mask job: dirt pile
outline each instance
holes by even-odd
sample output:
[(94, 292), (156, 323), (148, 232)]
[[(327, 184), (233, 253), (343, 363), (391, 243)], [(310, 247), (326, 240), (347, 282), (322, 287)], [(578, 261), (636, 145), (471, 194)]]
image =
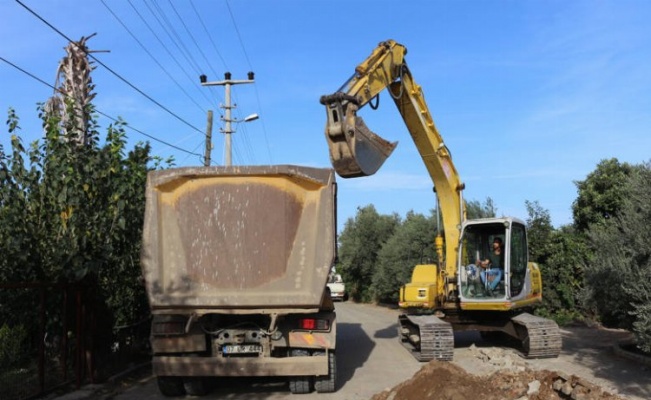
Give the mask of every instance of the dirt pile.
[(604, 391), (595, 385), (574, 376), (569, 376), (560, 372), (524, 370), (520, 372), (516, 372), (508, 370), (496, 372), (487, 376), (480, 376), (472, 375), (452, 363), (433, 361), (426, 365), (412, 378), (391, 389), (373, 396), (371, 400), (460, 400), (473, 399), (496, 400), (547, 400), (564, 399), (587, 400), (618, 400), (622, 398)]
[(486, 373), (482, 375), (473, 375), (454, 363), (434, 361), (427, 364), (410, 379), (392, 388), (373, 396), (371, 400), (464, 400), (468, 399), (497, 400), (550, 400), (563, 399), (586, 400), (618, 400), (622, 399), (581, 378), (563, 373), (544, 370), (533, 370), (527, 367), (526, 361), (515, 354), (494, 348), (477, 348), (471, 345), (470, 350)]

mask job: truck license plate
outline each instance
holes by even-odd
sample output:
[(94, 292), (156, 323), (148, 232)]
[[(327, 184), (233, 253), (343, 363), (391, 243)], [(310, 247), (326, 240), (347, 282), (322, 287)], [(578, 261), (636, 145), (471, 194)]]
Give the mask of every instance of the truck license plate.
[(225, 345), (222, 348), (222, 352), (225, 354), (240, 354), (261, 353), (261, 345)]

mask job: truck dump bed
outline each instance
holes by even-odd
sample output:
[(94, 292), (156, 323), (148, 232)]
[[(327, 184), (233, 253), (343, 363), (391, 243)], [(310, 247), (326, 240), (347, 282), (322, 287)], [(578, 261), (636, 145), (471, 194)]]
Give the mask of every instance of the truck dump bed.
[(223, 309), (228, 308), (312, 308), (320, 306), (329, 271), (335, 258), (335, 178), (332, 170), (285, 165), (254, 167), (192, 167), (153, 171), (149, 173), (146, 191), (146, 208), (144, 225), (141, 264), (152, 309), (179, 308)]

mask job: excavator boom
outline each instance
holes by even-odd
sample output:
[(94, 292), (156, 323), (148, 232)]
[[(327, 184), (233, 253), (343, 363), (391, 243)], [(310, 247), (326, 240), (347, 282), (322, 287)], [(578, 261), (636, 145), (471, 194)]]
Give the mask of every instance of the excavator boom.
[(463, 185), (452, 161), (450, 153), (436, 127), (424, 99), (421, 87), (415, 83), (404, 57), (407, 51), (404, 46), (392, 40), (387, 40), (379, 44), (367, 59), (357, 66), (352, 77), (334, 94), (321, 97), (320, 102), (326, 106), (327, 115), (326, 136), (332, 165), (340, 176), (346, 178), (360, 177), (374, 174), (391, 154), (398, 143), (387, 141), (371, 131), (357, 114), (358, 110), (368, 104), (373, 108), (373, 99), (384, 90), (388, 89), (422, 158), (434, 185), (442, 214), (445, 248), (443, 253), (443, 239), (437, 250), (444, 275), (454, 276), (456, 271), (455, 254), (460, 232), (458, 228), (466, 216), (462, 198)]

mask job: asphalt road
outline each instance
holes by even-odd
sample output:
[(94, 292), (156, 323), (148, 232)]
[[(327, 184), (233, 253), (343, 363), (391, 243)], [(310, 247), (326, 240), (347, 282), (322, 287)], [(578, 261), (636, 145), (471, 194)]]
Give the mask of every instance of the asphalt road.
[[(414, 359), (397, 341), (397, 317), (400, 311), (376, 306), (346, 302), (336, 304), (338, 320), (337, 355), (338, 377), (337, 392), (329, 394), (312, 393), (305, 395), (292, 395), (285, 380), (262, 378), (221, 379), (214, 390), (202, 399), (251, 399), (255, 400), (302, 399), (321, 399), (368, 400), (375, 394), (392, 387), (412, 377), (423, 365)], [(615, 344), (631, 337), (626, 331), (576, 327), (562, 329), (563, 347), (560, 357), (554, 359), (522, 360), (516, 350), (493, 343), (483, 342), (476, 332), (465, 332), (455, 333), (454, 363), (474, 374), (489, 374), (505, 367), (477, 356), (484, 351), (496, 352), (501, 357), (507, 357), (530, 368), (557, 371), (579, 376), (610, 391), (634, 400), (651, 399), (651, 360), (630, 359), (613, 350)], [(154, 377), (147, 377), (118, 393), (110, 393), (109, 398), (117, 400), (163, 399), (158, 390)], [(98, 397), (72, 393), (58, 400), (69, 400)]]
[[(336, 393), (314, 393), (303, 395), (292, 395), (285, 380), (258, 378), (218, 380), (216, 389), (201, 399), (245, 399), (249, 400), (312, 399), (329, 400), (327, 399), (367, 400), (375, 394), (393, 386), (411, 377), (422, 366), (400, 344), (397, 339), (397, 311), (376, 306), (355, 304), (348, 302), (335, 302), (338, 323), (337, 340), (337, 362), (338, 372)], [(155, 379), (149, 378), (112, 398), (118, 400), (164, 399), (159, 393)]]

